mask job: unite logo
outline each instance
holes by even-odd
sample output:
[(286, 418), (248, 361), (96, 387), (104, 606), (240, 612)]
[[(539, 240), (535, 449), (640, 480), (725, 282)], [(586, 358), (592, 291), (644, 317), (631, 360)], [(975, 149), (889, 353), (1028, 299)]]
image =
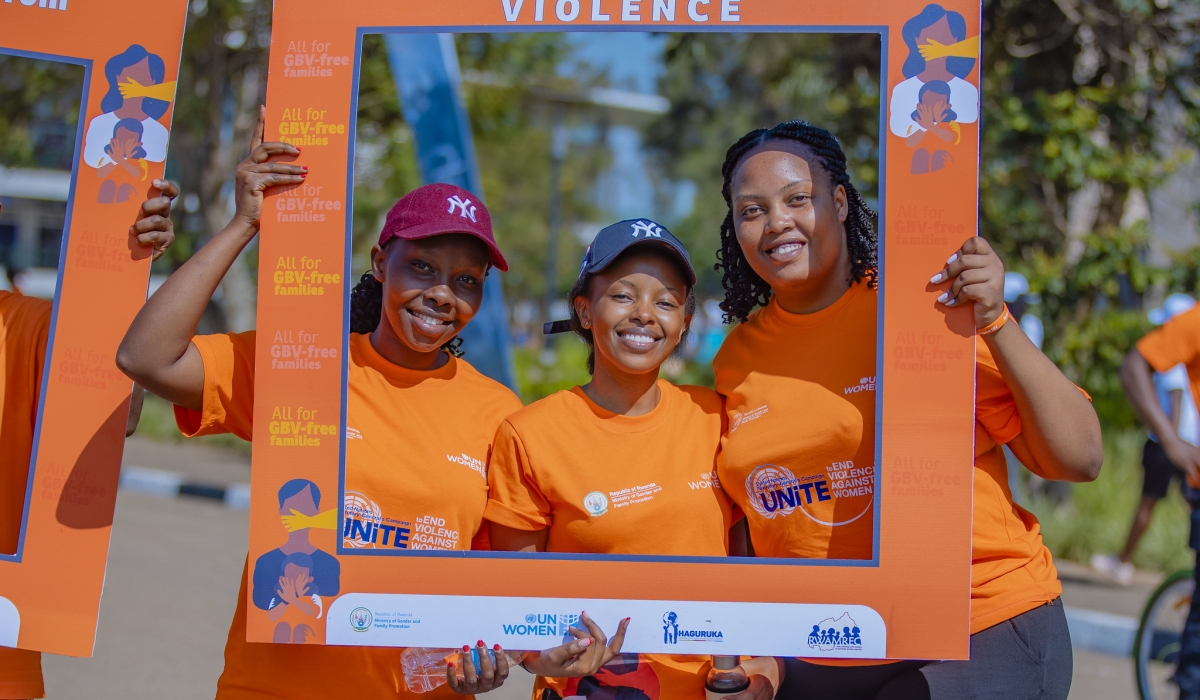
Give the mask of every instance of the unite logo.
[(462, 218), (469, 218), (474, 224), (476, 221), (476, 214), (477, 208), (472, 203), (470, 199), (464, 199), (457, 195), (453, 195), (447, 199), (449, 206), (447, 213), (452, 214), (457, 210)]
[[(19, 0), (20, 5), (28, 7), (36, 6), (41, 8), (64, 11), (67, 10), (68, 0)], [(13, 4), (13, 0), (4, 0), (4, 4)]]
[(857, 385), (853, 385), (844, 389), (844, 394), (846, 395), (863, 392), (874, 392), (876, 389), (876, 376), (862, 377)]
[(471, 457), (465, 453), (458, 456), (450, 455), (446, 455), (449, 462), (465, 466), (480, 474), (486, 481), (487, 475), (486, 464), (481, 460)]

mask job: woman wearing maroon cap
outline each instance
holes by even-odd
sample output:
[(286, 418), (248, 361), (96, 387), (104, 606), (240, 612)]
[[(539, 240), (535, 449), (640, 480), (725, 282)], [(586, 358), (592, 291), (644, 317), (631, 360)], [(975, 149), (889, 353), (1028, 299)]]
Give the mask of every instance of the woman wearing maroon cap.
[[(458, 356), (456, 336), (481, 307), (484, 279), (490, 267), (508, 268), (492, 237), (489, 213), (469, 192), (449, 185), (427, 185), (408, 194), (394, 206), (371, 256), (371, 269), (352, 292), (347, 395), (346, 498), (373, 512), (384, 538), (350, 530), (344, 544), (359, 547), (469, 549), (480, 531), (488, 490), (482, 466), (501, 420), (522, 405), (510, 390), (479, 373)], [(236, 214), (227, 226), (168, 279), (137, 315), (118, 351), (118, 366), (148, 389), (174, 403), (177, 423), (186, 436), (229, 432), (249, 441), (252, 433), (256, 333), (194, 336), (202, 312), (228, 269), (258, 231), (266, 191), (306, 181), (307, 167), (270, 161), (277, 156), (299, 156), (300, 149), (284, 143), (262, 141), (264, 127), (261, 113), (249, 156), (236, 169)], [(363, 698), (399, 697), (405, 693), (398, 649), (307, 646), (314, 596), (338, 595), (341, 567), (308, 540), (307, 529), (336, 527), (336, 514), (313, 483), (298, 479), (279, 485), (280, 515), (289, 534), (286, 544), (256, 560), (252, 579), (245, 574), (225, 652), (226, 666), (218, 685), (217, 698), (318, 698), (342, 696), (350, 686)], [(500, 686), (509, 671), (502, 653), (495, 669), (483, 653), (483, 674), (476, 674), (472, 663), (462, 663), (463, 680), (450, 668), (450, 689), (467, 695)], [(539, 655), (543, 664), (556, 660), (564, 673), (589, 672), (597, 652), (586, 638)], [(247, 615), (266, 615), (276, 626), (275, 644), (246, 643)], [(149, 227), (170, 232), (169, 198), (158, 200)], [(434, 538), (412, 525), (428, 517), (443, 522)], [(305, 364), (272, 363), (271, 371), (293, 372), (302, 380)], [(247, 587), (255, 609), (247, 610)], [(356, 515), (348, 506), (347, 521)]]

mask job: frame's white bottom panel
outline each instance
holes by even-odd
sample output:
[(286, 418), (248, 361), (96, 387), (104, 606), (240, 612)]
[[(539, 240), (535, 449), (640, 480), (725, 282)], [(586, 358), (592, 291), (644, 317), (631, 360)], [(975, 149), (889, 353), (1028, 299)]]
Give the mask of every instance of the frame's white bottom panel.
[(839, 658), (884, 658), (886, 654), (886, 627), (880, 615), (868, 606), (849, 605), (465, 596), (349, 593), (338, 597), (327, 610), (327, 644), (339, 645), (458, 648), (482, 638), (489, 646), (496, 643), (513, 650), (540, 650), (560, 645), (584, 609), (610, 636), (623, 617), (632, 617), (623, 648), (628, 653), (723, 654)]

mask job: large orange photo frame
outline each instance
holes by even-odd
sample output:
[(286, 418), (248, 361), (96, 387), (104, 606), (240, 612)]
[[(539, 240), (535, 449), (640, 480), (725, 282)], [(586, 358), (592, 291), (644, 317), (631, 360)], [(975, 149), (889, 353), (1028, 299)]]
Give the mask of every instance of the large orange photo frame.
[(78, 65), (85, 71), (55, 294), (37, 408), (37, 419), (22, 512), (0, 514), (21, 524), (14, 551), (0, 553), (0, 645), (77, 656), (91, 655), (105, 571), (132, 385), (114, 364), (118, 344), (146, 297), (152, 250), (138, 245), (128, 232), (155, 178), (162, 178), (187, 9), (187, 0), (159, 0), (151, 7), (141, 0), (114, 0), (101, 3), (76, 0), (1, 0), (0, 5), (0, 54)]
[[(967, 236), (977, 233), (979, 37), (982, 7), (978, 0), (810, 3), (775, 0), (456, 0), (428, 5), (347, 0), (336, 7), (314, 0), (292, 0), (275, 6), (267, 99), (266, 138), (300, 145), (312, 173), (307, 183), (268, 200), (260, 245), (258, 338), (256, 362), (250, 548), (251, 563), (275, 551), (288, 536), (279, 515), (291, 481), (306, 480), (324, 495), (322, 510), (337, 508), (337, 529), (310, 529), (311, 543), (339, 562), (339, 590), (318, 605), (309, 644), (453, 647), (481, 637), (516, 650), (555, 647), (582, 608), (608, 629), (621, 617), (632, 616), (625, 652), (712, 653), (821, 657), (966, 659), (969, 647), (975, 328), (968, 309), (937, 309), (928, 279)], [(874, 550), (870, 560), (704, 558), (372, 549), (344, 547), (355, 507), (344, 487), (345, 380), (356, 101), (362, 38), (366, 34), (536, 31), (867, 33), (881, 39), (879, 167), (880, 306), (876, 377), (877, 419), (873, 482)], [(931, 8), (958, 16), (974, 54), (960, 58), (954, 84), (923, 84), (906, 65), (918, 49), (910, 27)], [(963, 113), (952, 129), (953, 153), (909, 138), (925, 98), (942, 99)], [(248, 599), (248, 641), (272, 642), (276, 622)], [(318, 351), (317, 362), (273, 363), (284, 344)], [(833, 641), (816, 633), (827, 626), (854, 631)]]

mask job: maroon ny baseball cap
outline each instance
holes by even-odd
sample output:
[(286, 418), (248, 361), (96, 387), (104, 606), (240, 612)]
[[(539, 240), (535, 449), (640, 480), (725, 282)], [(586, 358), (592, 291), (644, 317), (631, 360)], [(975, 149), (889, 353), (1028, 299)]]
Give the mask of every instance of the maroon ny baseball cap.
[(493, 236), (490, 215), (481, 200), (467, 190), (454, 185), (442, 183), (433, 183), (421, 186), (402, 197), (391, 209), (387, 215), (378, 243), (381, 248), (393, 238), (415, 240), (443, 234), (460, 233), (471, 235), (485, 243), (489, 249), (490, 263), (503, 272), (508, 272), (508, 265)]

